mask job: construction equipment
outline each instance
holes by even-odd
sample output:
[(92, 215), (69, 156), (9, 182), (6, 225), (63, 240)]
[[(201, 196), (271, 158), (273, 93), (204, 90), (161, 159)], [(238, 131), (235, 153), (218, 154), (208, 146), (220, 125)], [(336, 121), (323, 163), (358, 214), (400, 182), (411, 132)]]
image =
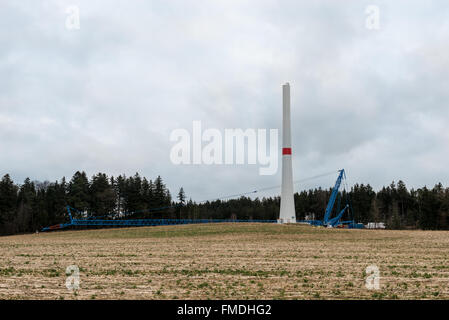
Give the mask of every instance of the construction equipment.
[[(59, 224), (44, 228), (40, 231), (52, 231), (74, 226), (89, 227), (101, 226), (114, 227), (125, 227), (148, 226), (173, 225), (180, 224), (195, 224), (204, 223), (243, 222), (268, 223), (275, 223), (277, 220), (245, 220), (223, 219), (101, 219), (91, 218), (75, 219), (72, 215), (72, 211), (79, 211), (71, 206), (66, 206), (67, 211), (70, 219), (70, 223)], [(151, 210), (145, 210), (148, 211), (154, 211), (155, 209)], [(156, 208), (159, 209), (165, 209), (163, 208)]]
[[(352, 211), (351, 205), (348, 196), (347, 199), (347, 203), (342, 210), (338, 210), (338, 214), (332, 219), (331, 216), (337, 198), (339, 194), (339, 190), (343, 180), (346, 180), (346, 174), (344, 169), (341, 169), (335, 184), (332, 190), (330, 198), (325, 211), (323, 220), (304, 220), (300, 222), (311, 224), (315, 226), (322, 226), (330, 228), (338, 227), (339, 228), (363, 228), (363, 224), (357, 223), (353, 220), (347, 221), (340, 221), (346, 211)], [(339, 202), (342, 201), (340, 197)]]
[[(86, 217), (86, 213), (69, 206), (66, 207), (71, 222), (63, 223), (43, 228), (42, 231), (49, 231), (58, 230), (74, 226), (88, 227), (91, 226), (106, 226), (110, 227), (131, 226), (151, 226), (181, 224), (211, 223), (230, 222), (247, 222), (270, 223), (276, 223), (278, 220), (246, 220), (224, 219), (130, 219), (135, 214), (175, 208), (179, 205), (174, 205), (165, 207), (142, 210), (120, 214), (120, 218), (111, 218), (108, 215), (106, 219), (100, 219), (103, 217)], [(340, 221), (346, 212), (350, 212), (353, 220), (352, 207), (348, 196), (346, 197), (347, 203), (340, 211), (340, 205), (341, 199), (339, 190), (342, 184), (346, 185), (346, 174), (344, 169), (338, 171), (339, 173), (336, 183), (332, 190), (331, 196), (326, 208), (323, 220), (303, 220), (297, 222), (306, 223), (316, 226), (343, 228), (364, 228), (363, 224), (354, 222), (354, 220)], [(214, 199), (215, 200), (226, 199), (234, 197), (257, 193), (257, 192), (277, 188), (280, 186), (262, 188), (248, 192)], [(338, 214), (333, 219), (331, 216), (335, 203), (338, 198), (337, 209)], [(332, 172), (296, 181), (295, 183), (304, 181), (328, 175)], [(76, 212), (80, 216), (85, 218), (76, 218), (72, 215), (72, 211)], [(204, 203), (211, 200), (204, 200), (199, 203)]]

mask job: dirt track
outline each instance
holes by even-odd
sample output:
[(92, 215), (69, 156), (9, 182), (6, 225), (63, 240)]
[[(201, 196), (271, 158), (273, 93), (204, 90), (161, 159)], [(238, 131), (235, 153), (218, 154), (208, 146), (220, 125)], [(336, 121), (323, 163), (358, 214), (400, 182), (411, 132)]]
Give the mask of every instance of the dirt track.
[[(333, 230), (294, 225), (248, 224), (208, 224), (204, 225), (191, 225), (81, 231), (69, 231), (5, 237), (0, 237), (0, 299), (219, 299), (411, 299), (449, 299), (449, 232), (437, 231)], [(376, 265), (380, 271), (380, 290), (368, 290), (365, 286), (365, 268), (370, 265)], [(70, 291), (66, 288), (66, 268), (70, 265), (77, 265), (80, 270), (80, 290)]]

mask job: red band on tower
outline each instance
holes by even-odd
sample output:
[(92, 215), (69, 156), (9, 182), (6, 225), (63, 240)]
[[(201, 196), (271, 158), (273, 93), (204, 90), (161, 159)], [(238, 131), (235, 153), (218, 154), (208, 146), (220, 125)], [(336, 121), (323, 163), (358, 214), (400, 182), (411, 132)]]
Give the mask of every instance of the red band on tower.
[(282, 154), (285, 155), (291, 155), (292, 153), (292, 152), (291, 148), (283, 148), (282, 150)]

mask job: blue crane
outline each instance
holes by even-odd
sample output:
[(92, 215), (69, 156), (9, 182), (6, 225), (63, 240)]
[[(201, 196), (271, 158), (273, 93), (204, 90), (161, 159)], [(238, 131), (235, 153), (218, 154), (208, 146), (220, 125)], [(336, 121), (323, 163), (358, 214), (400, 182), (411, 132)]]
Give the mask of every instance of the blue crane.
[(323, 220), (306, 220), (302, 221), (310, 224), (316, 226), (335, 227), (342, 226), (346, 226), (349, 228), (362, 228), (364, 224), (358, 224), (353, 221), (340, 221), (345, 212), (349, 210), (350, 206), (349, 202), (345, 205), (343, 209), (332, 219), (331, 216), (337, 197), (339, 194), (339, 190), (342, 183), (343, 179), (346, 179), (346, 174), (344, 169), (338, 170), (339, 174), (338, 177), (332, 190), (330, 198), (325, 211)]
[(326, 210), (324, 216), (323, 222), (322, 222), (324, 226), (328, 226), (335, 227), (338, 223), (339, 225), (340, 220), (344, 213), (349, 207), (349, 204), (345, 204), (347, 205), (339, 212), (337, 216), (331, 219), (330, 218), (335, 202), (339, 192), (339, 189), (341, 185), (343, 178), (347, 179), (346, 178), (345, 171), (344, 169), (340, 170), (339, 171), (339, 175), (337, 179), (334, 187), (332, 191), (331, 196), (327, 205)]

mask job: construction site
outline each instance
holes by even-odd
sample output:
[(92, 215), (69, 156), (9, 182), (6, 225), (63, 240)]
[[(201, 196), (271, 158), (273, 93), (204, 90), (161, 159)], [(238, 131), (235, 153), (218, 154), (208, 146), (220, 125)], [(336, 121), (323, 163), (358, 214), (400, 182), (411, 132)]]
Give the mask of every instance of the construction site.
[[(321, 220), (310, 214), (303, 220), (297, 220), (293, 195), (294, 189), (290, 124), (290, 86), (286, 83), (283, 87), (283, 117), (282, 174), (279, 219), (272, 220), (236, 219), (132, 218), (137, 212), (121, 213), (118, 218), (105, 218), (93, 216), (68, 205), (66, 222), (46, 227), (32, 234), (8, 236), (0, 238), (0, 299), (445, 299), (449, 298), (447, 261), (448, 257), (449, 231), (367, 230), (372, 229), (385, 229), (384, 222), (372, 222), (365, 225), (355, 220), (351, 200), (348, 195), (345, 169), (339, 171)], [(168, 207), (150, 209), (154, 212)]]

